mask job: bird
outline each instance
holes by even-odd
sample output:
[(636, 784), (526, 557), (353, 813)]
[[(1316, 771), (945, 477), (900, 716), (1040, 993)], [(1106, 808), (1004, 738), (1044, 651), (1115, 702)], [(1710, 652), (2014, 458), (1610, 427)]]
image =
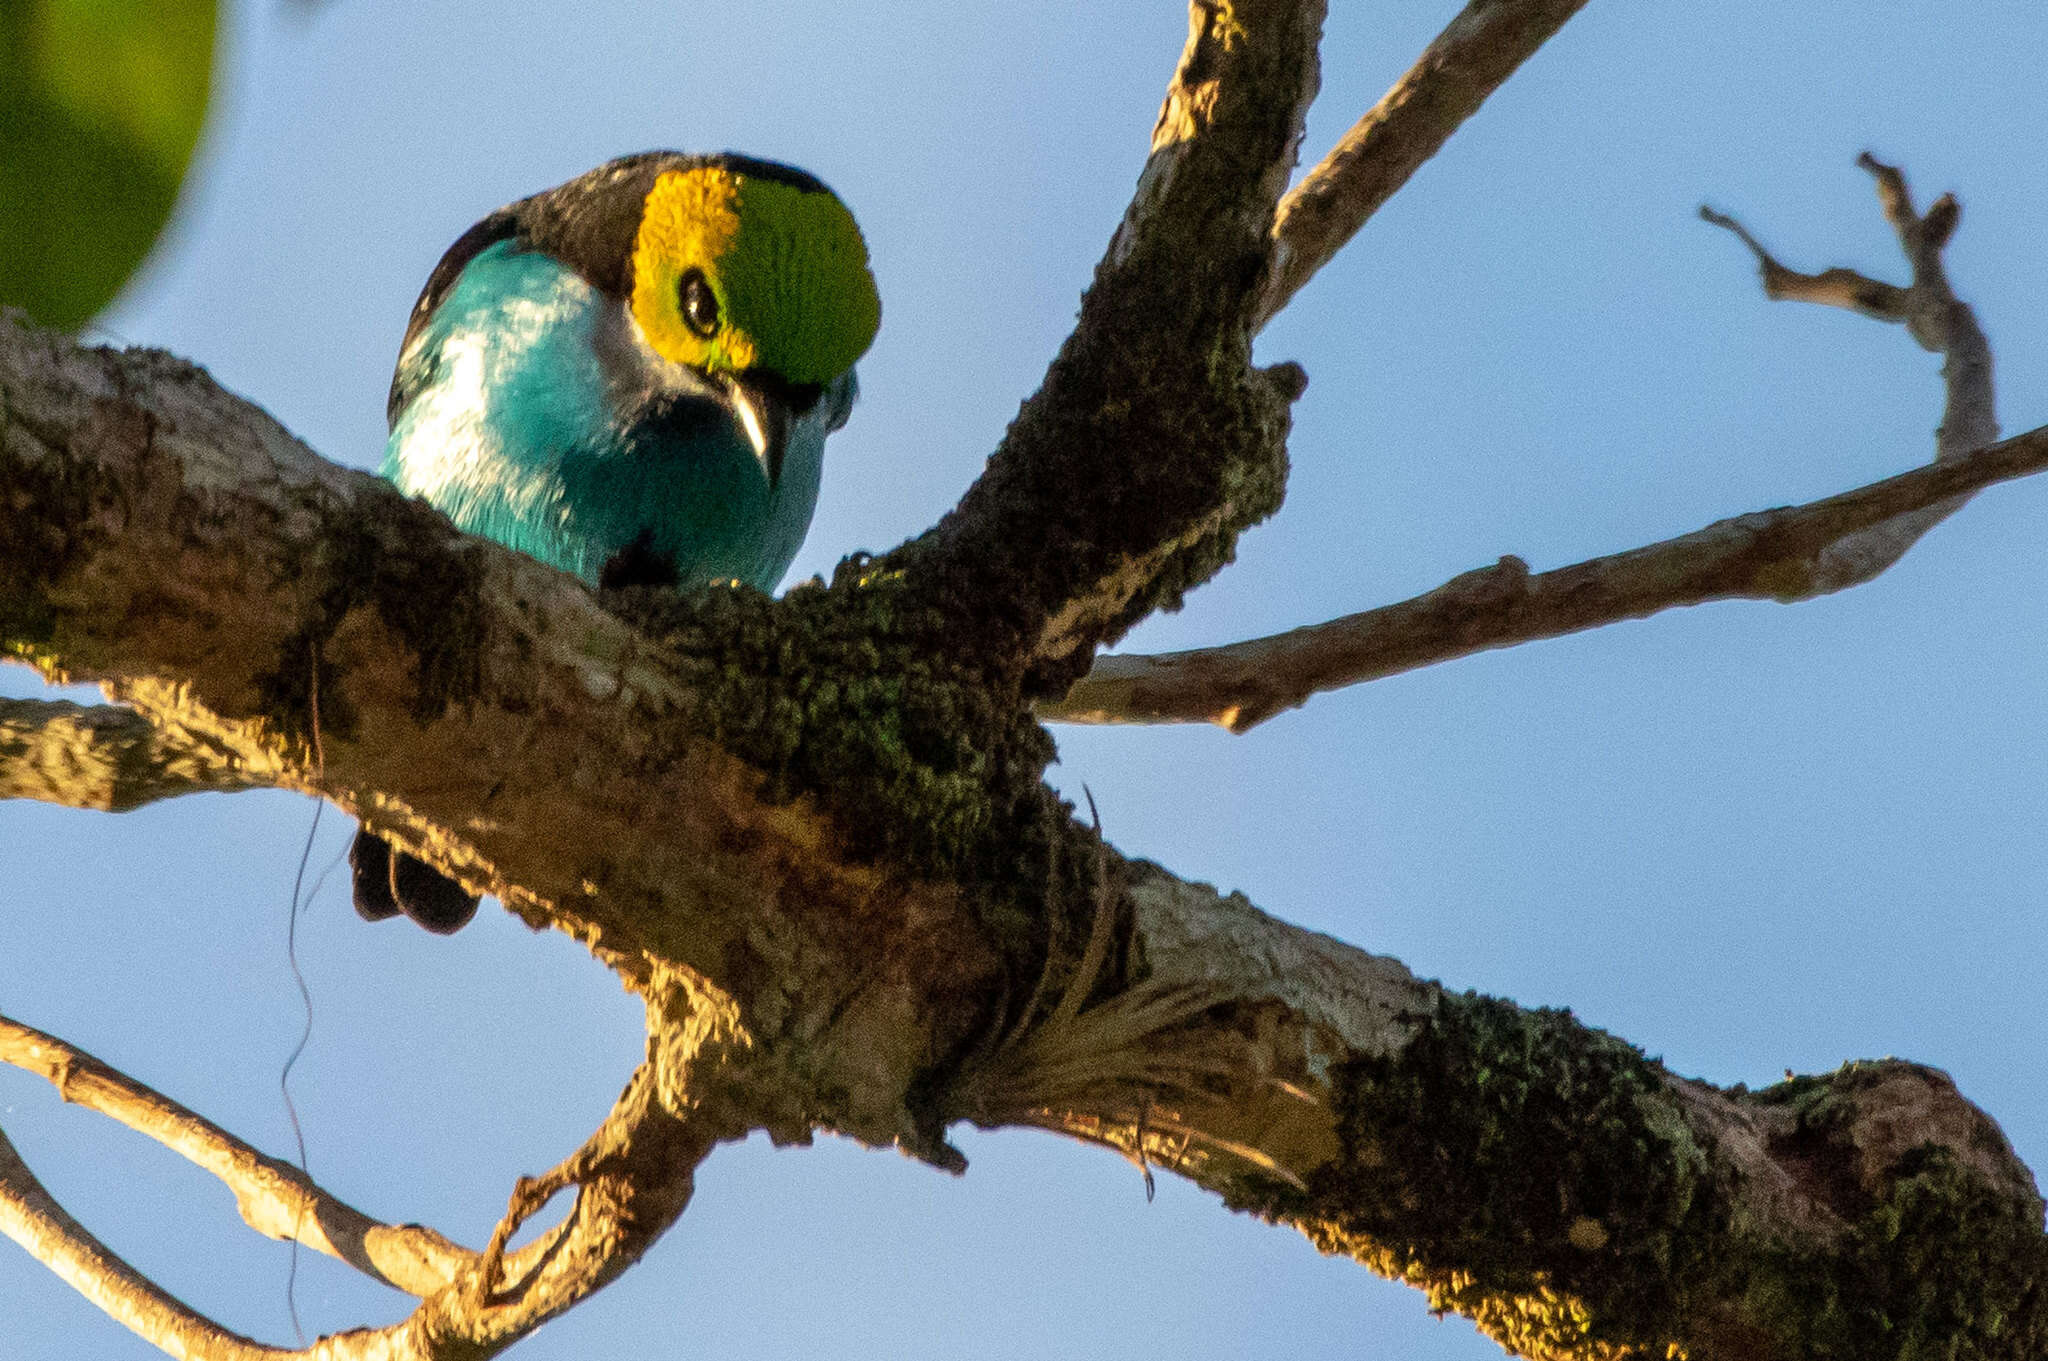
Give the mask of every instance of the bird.
[[(519, 550), (602, 588), (645, 585), (687, 588), (730, 581), (771, 592), (801, 545), (816, 505), (826, 436), (845, 425), (858, 390), (854, 368), (879, 331), (881, 305), (864, 238), (846, 205), (817, 177), (788, 165), (734, 153), (655, 151), (622, 157), (486, 215), (450, 246), (426, 281), (404, 332), (388, 400), (389, 437), (380, 473), (404, 493), (425, 499), (462, 529)], [(356, 911), (369, 921), (404, 915), (438, 934), (456, 931), (474, 915), (478, 901), (453, 881), (363, 829), (350, 854)]]

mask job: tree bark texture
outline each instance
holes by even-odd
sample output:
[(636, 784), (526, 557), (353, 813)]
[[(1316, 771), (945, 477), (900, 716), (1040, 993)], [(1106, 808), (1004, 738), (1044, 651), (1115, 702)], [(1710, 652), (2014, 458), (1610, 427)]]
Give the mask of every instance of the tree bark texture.
[[(716, 1142), (759, 1130), (791, 1142), (826, 1128), (959, 1171), (945, 1131), (956, 1120), (1057, 1129), (1176, 1171), (1251, 1212), (1418, 1287), (1523, 1354), (1555, 1358), (2037, 1357), (2048, 1353), (2048, 1245), (2034, 1183), (1993, 1124), (1932, 1069), (1886, 1060), (1753, 1092), (1694, 1083), (1571, 1016), (1443, 990), (1402, 967), (1115, 852), (1041, 780), (1052, 748), (1030, 712), (1085, 672), (1098, 647), (1221, 568), (1239, 532), (1279, 505), (1296, 368), (1255, 369), (1249, 347), (1273, 289), (1276, 211), (1314, 89), (1317, 3), (1199, 3), (1145, 173), (1067, 342), (975, 486), (932, 532), (776, 601), (745, 590), (605, 595), (451, 525), (373, 478), (327, 463), (195, 367), (158, 352), (89, 350), (8, 319), (0, 329), (0, 645), (53, 678), (100, 681), (119, 711), (18, 703), (0, 710), (0, 793), (119, 808), (189, 789), (276, 786), (318, 794), (524, 918), (572, 934), (647, 1000), (648, 1057), (605, 1126), (561, 1169), (519, 1189), (495, 1243), (420, 1284), (422, 1309), (398, 1328), (322, 1341), (334, 1356), (484, 1357), (612, 1278), (684, 1210), (694, 1167)], [(500, 1259), (506, 1235), (552, 1189), (574, 1184), (579, 1208), (542, 1250)], [(1, 1228), (75, 1247), (0, 1161)]]

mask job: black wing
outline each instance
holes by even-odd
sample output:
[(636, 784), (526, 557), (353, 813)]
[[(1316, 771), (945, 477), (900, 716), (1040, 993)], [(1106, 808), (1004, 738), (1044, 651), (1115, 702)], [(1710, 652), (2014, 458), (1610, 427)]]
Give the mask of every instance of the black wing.
[[(453, 287), (463, 268), (480, 253), (495, 243), (515, 236), (519, 229), (519, 211), (522, 204), (515, 203), (492, 213), (471, 227), (448, 248), (430, 275), (410, 314), (400, 348), (401, 356)], [(402, 382), (406, 369), (401, 365), (395, 370), (387, 401), (387, 422), (395, 422), (401, 408), (411, 395), (408, 385)]]

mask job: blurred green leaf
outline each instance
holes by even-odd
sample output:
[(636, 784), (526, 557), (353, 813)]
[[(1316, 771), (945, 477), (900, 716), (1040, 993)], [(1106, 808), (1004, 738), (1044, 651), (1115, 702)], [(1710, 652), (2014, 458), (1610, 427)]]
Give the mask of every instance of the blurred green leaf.
[(172, 210), (203, 121), (209, 93), (216, 18), (215, 0), (0, 0), (0, 303), (23, 307), (41, 324), (70, 330), (81, 326), (110, 301), (145, 257)]

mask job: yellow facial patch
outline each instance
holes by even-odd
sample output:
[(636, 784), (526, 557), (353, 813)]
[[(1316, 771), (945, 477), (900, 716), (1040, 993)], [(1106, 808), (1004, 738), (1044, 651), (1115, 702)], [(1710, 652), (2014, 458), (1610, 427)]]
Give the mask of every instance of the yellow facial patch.
[[(827, 384), (849, 369), (871, 344), (879, 324), (880, 305), (862, 236), (847, 209), (832, 195), (714, 165), (663, 173), (646, 199), (634, 251), (632, 310), (650, 344), (665, 358), (711, 372), (770, 371), (796, 383)], [(679, 298), (680, 283), (692, 268), (702, 272), (718, 303), (718, 327), (709, 337), (697, 334), (684, 319)]]

